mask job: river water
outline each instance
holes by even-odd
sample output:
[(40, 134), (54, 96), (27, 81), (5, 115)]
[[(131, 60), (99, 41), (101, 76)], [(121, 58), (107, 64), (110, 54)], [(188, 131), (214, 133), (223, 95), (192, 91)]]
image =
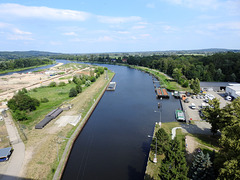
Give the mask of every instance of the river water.
[[(180, 108), (180, 102), (171, 95), (169, 99), (164, 99), (160, 100), (156, 98), (152, 76), (140, 71), (123, 66), (100, 64), (117, 73), (113, 79), (117, 84), (116, 91), (106, 91), (90, 118), (75, 142), (66, 166), (62, 178), (64, 180), (74, 179), (87, 180), (143, 180), (152, 138), (147, 137), (153, 134), (155, 123), (160, 121), (160, 114), (162, 123), (175, 121), (175, 110)], [(23, 73), (53, 66), (49, 65), (50, 66), (31, 69), (24, 71), (20, 71), (17, 73)], [(58, 60), (57, 61), (65, 64), (73, 61)], [(162, 105), (160, 113), (157, 105), (160, 101)]]
[(113, 80), (117, 83), (116, 91), (106, 91), (98, 105), (93, 113), (79, 136), (75, 142), (68, 161), (63, 174), (62, 179), (66, 180), (70, 179), (97, 180), (140, 180), (144, 178), (145, 171), (151, 140), (148, 136), (153, 134), (155, 122), (160, 120), (160, 112), (153, 112), (158, 111), (157, 104), (161, 100), (162, 108), (161, 116), (162, 122), (170, 122), (175, 121), (175, 110), (180, 108), (180, 101), (171, 96), (169, 99), (158, 100), (156, 97), (152, 76), (137, 70), (122, 66), (106, 65), (102, 65), (115, 72), (116, 74)]

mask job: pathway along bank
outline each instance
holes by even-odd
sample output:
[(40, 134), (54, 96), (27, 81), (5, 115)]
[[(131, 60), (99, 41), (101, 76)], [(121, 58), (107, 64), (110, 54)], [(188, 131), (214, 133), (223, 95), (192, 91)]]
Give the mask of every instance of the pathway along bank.
[(109, 84), (114, 77), (116, 75), (114, 74), (112, 78), (111, 78), (103, 89), (101, 93), (98, 97), (97, 99), (91, 107), (83, 119), (79, 124), (77, 128), (74, 132), (69, 139), (62, 156), (58, 166), (56, 170), (54, 175), (53, 180), (57, 180), (62, 178), (61, 177), (62, 175), (67, 162), (73, 146), (77, 138), (93, 112), (96, 107), (104, 94)]

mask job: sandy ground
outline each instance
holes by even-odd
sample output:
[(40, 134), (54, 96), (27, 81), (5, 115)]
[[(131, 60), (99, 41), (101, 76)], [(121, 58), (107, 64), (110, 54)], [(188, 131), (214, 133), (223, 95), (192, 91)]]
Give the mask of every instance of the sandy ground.
[(67, 79), (63, 80), (59, 80), (60, 77), (68, 76), (74, 72), (72, 69), (72, 71), (68, 69), (60, 69), (60, 66), (64, 63), (60, 63), (55, 66), (49, 69), (51, 71), (61, 72), (65, 72), (66, 73), (62, 75), (50, 76), (51, 75), (45, 73), (45, 71), (35, 73), (21, 74), (15, 73), (11, 75), (1, 76), (0, 77), (0, 101), (8, 100), (11, 99), (15, 92), (22, 89), (22, 88), (26, 88), (27, 90), (42, 86), (47, 86), (52, 81), (56, 81), (54, 82), (58, 83), (62, 81), (65, 82), (69, 81)]
[[(22, 177), (36, 179), (47, 179), (47, 176), (51, 171), (52, 164), (56, 161), (58, 152), (66, 139), (63, 137), (66, 137), (68, 132), (73, 128), (73, 125), (70, 125), (69, 122), (74, 122), (75, 119), (81, 115), (82, 110), (85, 109), (90, 101), (95, 101), (92, 98), (96, 92), (100, 90), (105, 84), (106, 80), (104, 78), (103, 74), (95, 83), (90, 86), (87, 90), (80, 94), (70, 102), (74, 105), (70, 110), (62, 112), (61, 116), (56, 119), (51, 121), (45, 128), (41, 129), (31, 129), (26, 132), (28, 139), (26, 143), (26, 148), (24, 164), (21, 174)], [(72, 118), (68, 119), (69, 115)]]

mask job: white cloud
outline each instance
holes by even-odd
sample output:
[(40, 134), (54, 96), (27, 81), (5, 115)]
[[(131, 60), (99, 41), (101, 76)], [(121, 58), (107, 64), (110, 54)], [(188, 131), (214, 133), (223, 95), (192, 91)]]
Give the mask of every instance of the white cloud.
[(148, 8), (155, 8), (155, 4), (153, 3), (149, 3), (145, 6)]
[(79, 11), (69, 10), (61, 9), (57, 9), (45, 7), (26, 6), (17, 4), (13, 4), (7, 3), (9, 4), (0, 4), (0, 10), (1, 8), (0, 15), (1, 16), (14, 16), (22, 18), (37, 18), (51, 20), (69, 20), (80, 21), (84, 21), (90, 17), (91, 15), (90, 13)]
[(118, 17), (102, 16), (97, 16), (98, 21), (102, 23), (113, 24), (118, 24), (132, 22), (140, 21), (141, 19), (142, 18), (137, 16), (123, 17)]
[(67, 33), (63, 33), (63, 35), (70, 36), (76, 36), (78, 35), (74, 32), (65, 32)]
[(29, 40), (27, 41), (31, 40), (35, 40), (31, 37), (22, 35), (13, 34), (9, 34), (11, 35), (8, 35), (7, 39), (10, 40)]
[(177, 5), (181, 5), (189, 8), (196, 8), (205, 9), (203, 10), (208, 9), (216, 9), (221, 6), (221, 5), (223, 3), (218, 0), (163, 0), (173, 4)]
[(132, 29), (137, 30), (138, 29), (142, 29), (146, 28), (146, 26), (140, 25), (138, 26), (133, 26)]
[(104, 37), (99, 37), (97, 41), (102, 42), (106, 42), (113, 41), (113, 38), (109, 36), (102, 36)]
[(15, 34), (24, 35), (30, 35), (33, 33), (29, 32), (23, 31), (17, 28), (14, 28), (13, 31)]
[(240, 29), (240, 22), (221, 22), (223, 23), (208, 24), (206, 27), (207, 29), (216, 31), (217, 30), (225, 30), (223, 29), (228, 30), (235, 30), (239, 31)]
[(117, 31), (118, 34), (129, 34), (131, 32), (127, 31)]

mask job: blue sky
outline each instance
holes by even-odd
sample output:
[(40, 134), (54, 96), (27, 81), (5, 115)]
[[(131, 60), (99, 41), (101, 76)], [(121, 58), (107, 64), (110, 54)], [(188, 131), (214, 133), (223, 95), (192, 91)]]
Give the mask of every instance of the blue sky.
[(0, 0), (0, 51), (29, 50), (36, 50), (69, 53), (83, 53), (116, 52), (149, 51), (198, 49), (211, 48), (217, 48), (240, 49), (240, 0), (123, 0), (119, 1), (109, 0), (23, 0)]

